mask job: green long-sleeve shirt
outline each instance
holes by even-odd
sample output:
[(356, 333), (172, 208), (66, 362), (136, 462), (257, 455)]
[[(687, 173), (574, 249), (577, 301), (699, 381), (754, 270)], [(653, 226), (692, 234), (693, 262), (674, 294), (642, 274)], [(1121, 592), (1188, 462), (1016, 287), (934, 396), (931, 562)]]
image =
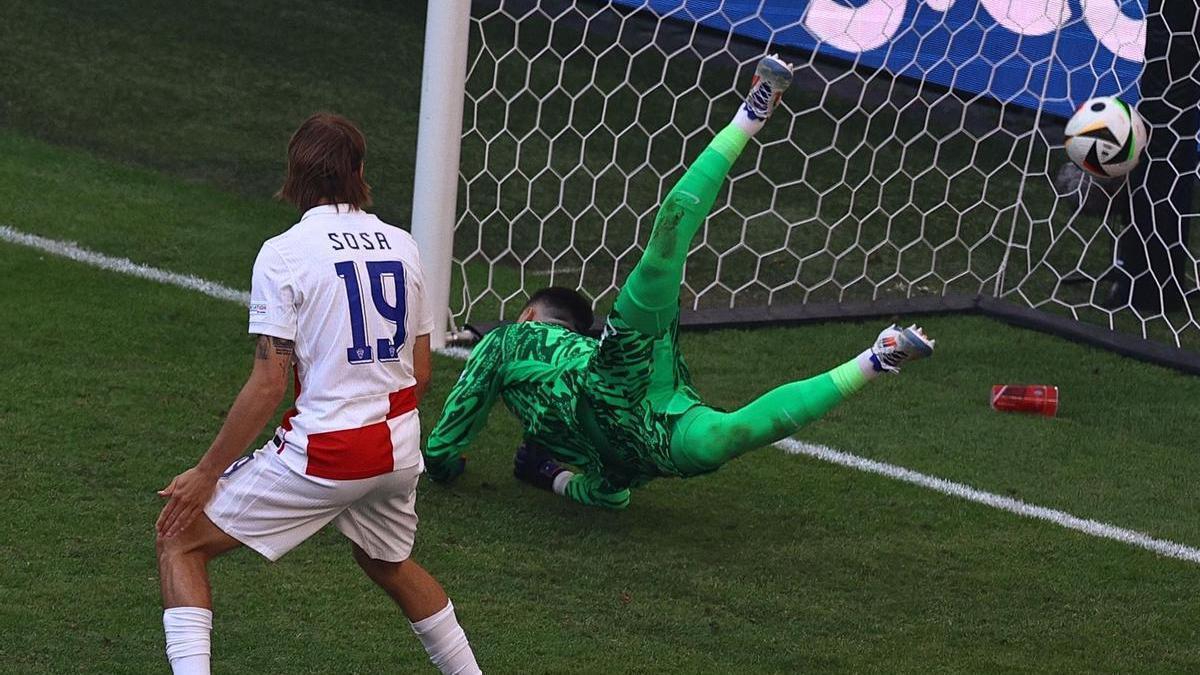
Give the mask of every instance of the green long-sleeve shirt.
[[(425, 452), (427, 466), (435, 478), (457, 462), (462, 451), (481, 430), (498, 396), (520, 422), (527, 438), (549, 450), (556, 459), (581, 471), (567, 484), (565, 495), (582, 504), (622, 509), (629, 501), (628, 487), (644, 483), (656, 474), (614, 459), (597, 446), (596, 428), (586, 428), (579, 410), (580, 399), (594, 374), (588, 369), (600, 341), (551, 323), (525, 322), (503, 326), (489, 332), (475, 348), (446, 402), (442, 416), (429, 437)], [(699, 401), (690, 386), (679, 387), (672, 362), (655, 367), (655, 377), (645, 403), (657, 409), (682, 412)], [(669, 338), (660, 341), (664, 359), (673, 354)]]

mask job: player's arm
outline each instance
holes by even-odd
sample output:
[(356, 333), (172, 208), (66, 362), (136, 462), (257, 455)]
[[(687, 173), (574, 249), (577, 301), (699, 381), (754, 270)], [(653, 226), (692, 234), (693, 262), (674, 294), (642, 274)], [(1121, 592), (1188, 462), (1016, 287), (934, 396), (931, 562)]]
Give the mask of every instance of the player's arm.
[(256, 335), (255, 357), (251, 373), (229, 412), (218, 435), (197, 465), (174, 478), (159, 494), (168, 499), (155, 525), (160, 536), (173, 536), (188, 526), (207, 504), (223, 471), (248, 447), (276, 410), (286, 390), (289, 369), (294, 357), (294, 343), (297, 327), (298, 292), (291, 269), (279, 251), (268, 242), (262, 246), (253, 266), (249, 310), (249, 333)]
[(498, 394), (502, 378), (501, 341), (502, 328), (490, 332), (476, 345), (461, 374), (446, 400), (441, 417), (429, 436), (424, 452), (426, 467), (430, 477), (439, 482), (451, 481), (465, 469), (465, 460), (460, 453), (479, 432), (486, 422), (487, 416)]
[(427, 296), (424, 273), (419, 254), (413, 245), (413, 258), (406, 265), (406, 283), (412, 285), (407, 294), (407, 310), (415, 319), (413, 332), (416, 336), (413, 347), (413, 371), (416, 382), (415, 391), (418, 404), (422, 401), (431, 381), (432, 367), (431, 334), (435, 327), (435, 322), (431, 302)]
[(422, 400), (428, 389), (432, 373), (432, 359), (429, 333), (417, 336), (414, 343), (413, 362), (415, 383), (415, 392), (418, 403)]
[(192, 468), (175, 477), (159, 495), (168, 499), (156, 523), (156, 529), (161, 536), (171, 537), (186, 528), (208, 503), (220, 475), (253, 441), (277, 409), (286, 391), (289, 370), (294, 354), (294, 341), (260, 334), (256, 343), (253, 369), (233, 404), (217, 436), (198, 463)]

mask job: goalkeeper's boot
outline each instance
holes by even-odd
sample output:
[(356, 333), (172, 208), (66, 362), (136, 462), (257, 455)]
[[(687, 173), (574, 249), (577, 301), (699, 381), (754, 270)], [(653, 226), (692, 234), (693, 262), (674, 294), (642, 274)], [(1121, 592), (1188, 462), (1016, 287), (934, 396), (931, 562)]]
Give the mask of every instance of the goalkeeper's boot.
[(544, 490), (553, 491), (553, 484), (556, 477), (568, 469), (557, 463), (545, 449), (525, 439), (518, 448), (514, 458), (514, 469), (513, 474), (516, 479)]
[(751, 120), (764, 121), (769, 118), (779, 103), (783, 94), (791, 84), (793, 75), (793, 67), (776, 55), (765, 56), (758, 62), (750, 91), (747, 96), (742, 108)]
[(893, 324), (879, 334), (877, 340), (870, 350), (870, 360), (875, 370), (881, 372), (898, 373), (903, 364), (933, 355), (935, 340), (928, 338), (920, 327), (914, 325), (900, 330)]

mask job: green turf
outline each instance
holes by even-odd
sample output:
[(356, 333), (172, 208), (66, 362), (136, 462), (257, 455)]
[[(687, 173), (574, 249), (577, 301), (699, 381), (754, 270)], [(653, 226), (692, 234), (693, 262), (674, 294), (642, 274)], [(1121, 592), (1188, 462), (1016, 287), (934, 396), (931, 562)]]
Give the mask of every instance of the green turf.
[[(631, 510), (618, 514), (585, 509), (515, 483), (506, 473), (519, 432), (500, 412), (472, 456), (471, 470), (452, 490), (426, 484), (421, 491), (422, 530), (416, 554), (448, 585), (484, 664), (493, 672), (791, 672), (797, 670), (1186, 670), (1200, 667), (1195, 631), (1194, 566), (863, 474), (766, 449), (711, 476), (691, 481), (661, 481), (637, 492)], [(13, 672), (160, 672), (162, 664), (150, 525), (159, 504), (152, 491), (202, 451), (248, 368), (250, 346), (237, 305), (0, 245), (0, 293), (22, 299), (0, 318), (7, 387), (2, 410), (10, 450), (0, 454), (0, 491), (8, 517), (0, 527), (3, 568), (0, 662)], [(937, 359), (873, 388), (803, 435), (1041, 503), (1191, 541), (1200, 536), (1186, 506), (1196, 462), (1169, 439), (1194, 428), (1196, 381), (978, 319), (930, 320), (944, 344)], [(419, 668), (424, 656), (394, 609), (358, 575), (338, 534), (325, 532), (274, 566), (242, 551), (213, 565), (218, 613), (215, 648), (222, 671), (394, 672)], [(699, 387), (730, 406), (786, 376), (780, 362), (801, 374), (822, 368), (865, 343), (874, 327), (842, 324), (795, 330), (697, 334), (684, 338)], [(996, 415), (981, 400), (991, 378), (1034, 375), (1060, 382), (1069, 398), (1058, 421)], [(440, 357), (435, 386), (424, 415), (427, 426), (459, 364)], [(999, 344), (1029, 353), (1006, 369), (986, 361)], [(1127, 401), (1083, 389), (1117, 387), (1147, 412), (1129, 414)], [(910, 407), (878, 413), (896, 400), (917, 401)], [(78, 303), (78, 288), (89, 288), (89, 302)]]
[[(1200, 669), (1196, 566), (769, 448), (706, 478), (658, 482), (636, 492), (629, 512), (591, 511), (517, 484), (508, 475), (519, 430), (500, 410), (471, 454), (471, 469), (453, 489), (421, 485), (418, 557), (444, 580), (488, 672), (558, 672), (1039, 671), (1188, 672)], [(372, 144), (368, 167), (384, 216), (403, 223), (409, 206), (421, 15), (396, 3), (178, 3), (79, 3), (8, 3), (0, 39), (0, 223), (245, 289), (258, 243), (292, 223), (294, 212), (269, 199), (280, 178), (283, 145), (295, 121), (314, 108), (337, 108), (363, 121)], [(206, 447), (251, 363), (244, 308), (0, 243), (0, 506), (0, 673), (164, 672), (151, 526), (159, 504), (153, 493)], [(930, 317), (924, 323), (940, 341), (938, 357), (873, 387), (803, 433), (801, 438), (1191, 545), (1200, 545), (1192, 482), (1200, 463), (1187, 441), (1200, 422), (1200, 380), (981, 319)], [(213, 565), (218, 619), (214, 647), (218, 672), (425, 672), (424, 657), (399, 612), (357, 572), (339, 535), (327, 531), (272, 566), (243, 550)], [(835, 324), (795, 329), (695, 333), (683, 343), (699, 386), (717, 405), (734, 406), (768, 387), (833, 366), (871, 341), (878, 324)], [(1037, 381), (1062, 386), (1062, 412), (1057, 420), (996, 414), (985, 406), (989, 384)], [(434, 388), (421, 416), (427, 429), (461, 364), (438, 357)], [(500, 264), (494, 285), (513, 289), (521, 269)], [(352, 48), (314, 51), (315, 36)]]
[[(619, 650), (617, 670), (647, 668), (685, 672), (806, 668), (951, 669), (1192, 667), (1200, 654), (1164, 645), (1189, 643), (1191, 566), (768, 449), (706, 479), (657, 483), (635, 494), (634, 510), (618, 515), (580, 509), (512, 483), (506, 465), (518, 434), (512, 422), (498, 414), (465, 479), (453, 490), (423, 488), (420, 557), (447, 579), (485, 662), (500, 672), (598, 670)], [(4, 246), (0, 258), (3, 297), (20, 298), (5, 315), (4, 421), (13, 438), (0, 471), (12, 518), (5, 525), (5, 623), (2, 660), (21, 670), (65, 671), (79, 652), (99, 655), (85, 670), (155, 671), (160, 649), (149, 528), (157, 505), (152, 490), (202, 450), (245, 372), (250, 348), (239, 307)], [(933, 318), (927, 324), (943, 341), (938, 359), (884, 383), (806, 431), (803, 437), (1043, 504), (1194, 543), (1200, 536), (1188, 507), (1196, 461), (1175, 441), (1196, 426), (1197, 380), (979, 319)], [(42, 229), (134, 257), (237, 283), (258, 238), (287, 223), (277, 207), (8, 136), (4, 154), (10, 165), (36, 167), (44, 192), (21, 189), (21, 171), (5, 170), (6, 218), (26, 217), (49, 228), (106, 212), (102, 202), (140, 189), (144, 221), (99, 217), (84, 231)], [(414, 668), (423, 658), (386, 602), (358, 578), (337, 536), (329, 533), (272, 567), (242, 553), (214, 566), (221, 620), (216, 638), (221, 665), (232, 671), (286, 670), (290, 664), (371, 672), (379, 662)], [(684, 338), (700, 386), (718, 404), (732, 406), (774, 384), (827, 367), (861, 347), (877, 327), (843, 323), (807, 329), (700, 333)], [(983, 404), (989, 383), (1038, 380), (1063, 386), (1063, 415), (1056, 420), (996, 415)], [(459, 365), (441, 358), (430, 415)], [(207, 227), (154, 228), (155, 217), (180, 213)], [(262, 628), (292, 639), (283, 647), (261, 647)], [(218, 227), (226, 218), (256, 224), (253, 234)], [(82, 576), (97, 583), (83, 599), (72, 590)], [(190, 235), (189, 256), (164, 242)], [(58, 204), (57, 220), (37, 205)]]
[(0, 40), (0, 123), (49, 141), (89, 148), (104, 156), (153, 167), (257, 197), (271, 196), (282, 181), (283, 153), (289, 136), (302, 118), (316, 110), (331, 109), (351, 116), (369, 132), (369, 167), (384, 214), (405, 220), (411, 195), (417, 117), (414, 104), (419, 94), (423, 6), (419, 3), (310, 1), (300, 4), (276, 0), (247, 4), (230, 0), (185, 3), (66, 1), (5, 4)]

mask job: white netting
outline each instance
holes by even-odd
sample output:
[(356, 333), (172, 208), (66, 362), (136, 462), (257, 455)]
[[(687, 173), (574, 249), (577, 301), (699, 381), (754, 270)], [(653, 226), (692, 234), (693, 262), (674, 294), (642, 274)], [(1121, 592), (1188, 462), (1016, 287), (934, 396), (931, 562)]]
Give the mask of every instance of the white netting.
[[(1151, 171), (1134, 171), (1133, 187), (1168, 182), (1180, 188), (1105, 192), (1102, 185), (1062, 169), (1060, 110), (1064, 103), (1137, 85), (1119, 72), (1100, 72), (1078, 49), (1107, 50), (1139, 66), (1149, 24), (1151, 42), (1165, 39), (1154, 21), (1129, 18), (1110, 0), (1072, 5), (1064, 0), (815, 0), (806, 3), (686, 2), (492, 2), (476, 2), (472, 13), (451, 310), (456, 323), (512, 318), (532, 290), (551, 284), (582, 288), (605, 307), (640, 254), (661, 197), (737, 107), (763, 43), (734, 36), (752, 23), (769, 27), (771, 41), (799, 27), (819, 36), (819, 50), (781, 50), (800, 66), (785, 105), (734, 167), (730, 182), (690, 255), (683, 291), (685, 306), (700, 308), (841, 302), (958, 294), (996, 296), (1184, 347), (1200, 346), (1200, 324), (1181, 293), (1196, 287), (1197, 259), (1178, 230), (1197, 210), (1189, 195), (1196, 178), (1196, 32), (1194, 8), (1171, 38), (1172, 48), (1148, 49), (1147, 68), (1170, 73), (1168, 87), (1138, 105), (1152, 128)], [(930, 50), (959, 51), (971, 39), (984, 45), (970, 68), (1029, 74), (1022, 85), (1002, 96), (946, 87), (946, 62), (928, 62)], [(1017, 32), (1049, 41), (1041, 62), (1027, 57)], [(1136, 247), (1150, 262), (1113, 269), (1118, 247), (1127, 261)], [(801, 6), (790, 20), (758, 13), (780, 4)], [(1093, 37), (1086, 45), (1057, 27), (1073, 23)], [(1013, 46), (1003, 58), (994, 58), (995, 46), (1011, 36)], [(902, 20), (909, 21), (907, 43), (894, 38)], [(701, 28), (715, 18), (734, 30)], [(1045, 78), (1048, 63), (1067, 79)], [(886, 68), (865, 67), (872, 57), (886, 60)], [(1105, 308), (1114, 281), (1121, 289)], [(1168, 131), (1184, 138), (1164, 143)], [(931, 77), (911, 77), (915, 67)]]

